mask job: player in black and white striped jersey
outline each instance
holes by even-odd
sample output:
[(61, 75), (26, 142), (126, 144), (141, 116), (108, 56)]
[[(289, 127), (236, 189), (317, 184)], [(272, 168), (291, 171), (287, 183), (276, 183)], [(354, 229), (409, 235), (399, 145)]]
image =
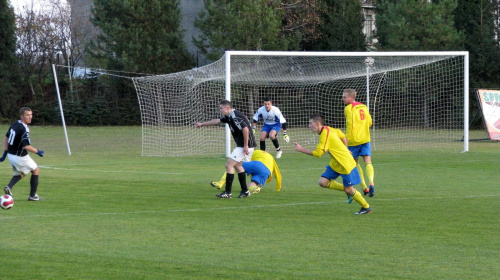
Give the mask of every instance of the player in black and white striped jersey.
[(238, 198), (246, 197), (250, 195), (246, 182), (246, 174), (242, 166), (242, 162), (246, 162), (250, 161), (253, 151), (256, 146), (256, 142), (253, 134), (251, 131), (251, 124), (247, 117), (242, 113), (232, 108), (231, 102), (227, 100), (223, 100), (219, 105), (222, 116), (220, 119), (215, 119), (205, 122), (199, 122), (195, 123), (196, 127), (215, 125), (222, 123), (227, 123), (231, 131), (234, 140), (237, 146), (231, 154), (226, 163), (226, 184), (225, 191), (216, 196), (220, 198), (231, 198), (232, 185), (234, 178), (235, 169), (238, 174), (238, 179), (241, 186), (241, 191)]
[(30, 131), (28, 125), (31, 123), (33, 115), (31, 109), (27, 107), (20, 108), (20, 120), (14, 122), (6, 133), (4, 153), (0, 159), (0, 162), (3, 162), (7, 156), (12, 166), (14, 174), (8, 185), (4, 187), (5, 194), (13, 195), (12, 190), (13, 186), (27, 174), (32, 173), (30, 181), (30, 194), (27, 201), (37, 201), (42, 199), (37, 194), (38, 181), (39, 173), (39, 169), (37, 165), (27, 152), (39, 154), (38, 155), (43, 158), (44, 152), (31, 146), (30, 135)]

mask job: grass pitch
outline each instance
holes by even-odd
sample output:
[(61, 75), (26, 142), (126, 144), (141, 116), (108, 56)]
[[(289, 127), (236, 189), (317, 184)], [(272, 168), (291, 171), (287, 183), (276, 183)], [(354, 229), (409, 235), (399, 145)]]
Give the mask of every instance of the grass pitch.
[[(0, 243), (0, 278), (5, 279), (499, 279), (500, 239), (499, 233), (500, 179), (499, 174), (500, 142), (471, 142), (468, 154), (434, 150), (414, 152), (373, 152), (376, 181), (376, 197), (366, 198), (373, 208), (373, 214), (358, 216), (352, 214), (360, 209), (355, 202), (347, 206), (345, 193), (319, 188), (316, 182), (328, 161), (328, 156), (318, 159), (294, 152), (286, 152), (278, 162), (284, 178), (282, 192), (275, 192), (273, 180), (262, 192), (245, 199), (218, 200), (215, 196), (219, 191), (209, 186), (209, 181), (219, 179), (224, 169), (225, 157), (195, 157), (181, 158), (141, 157), (141, 127), (68, 128), (72, 155), (67, 155), (62, 127), (31, 127), (32, 145), (45, 151), (45, 157), (32, 156), (41, 168), (39, 194), (45, 201), (28, 202), (29, 178), (22, 179), (13, 189), (15, 204), (11, 210), (0, 212), (2, 239)], [(0, 166), (1, 187), (12, 177), (9, 162), (2, 162)], [(232, 189), (235, 196), (240, 190), (237, 181)], [(3, 125), (0, 132), (4, 133), (8, 127)]]

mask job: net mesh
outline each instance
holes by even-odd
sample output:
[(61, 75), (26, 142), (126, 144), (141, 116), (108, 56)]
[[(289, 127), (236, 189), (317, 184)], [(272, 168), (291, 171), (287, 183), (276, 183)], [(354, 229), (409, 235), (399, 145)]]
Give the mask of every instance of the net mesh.
[[(324, 115), (327, 125), (345, 130), (344, 104), (341, 99), (344, 88), (354, 88), (357, 92), (357, 101), (368, 104), (374, 121), (372, 129), (372, 148), (376, 150), (416, 150), (434, 148), (460, 150), (462, 146), (464, 111), (464, 56), (366, 56), (319, 56), (301, 56), (299, 52), (297, 56), (231, 55), (231, 100), (233, 107), (251, 118), (263, 102), (264, 97), (271, 97), (274, 105), (280, 108), (288, 124), (288, 133), (291, 139), (290, 143), (285, 143), (279, 133), (281, 148), (286, 152), (294, 149), (293, 142), (298, 142), (312, 150), (315, 146), (318, 138), (308, 128), (309, 117), (316, 112)], [(225, 131), (223, 126), (195, 128), (194, 123), (219, 118), (219, 102), (225, 99), (225, 57), (202, 68), (171, 74), (133, 78), (139, 100), (142, 119), (142, 155), (150, 156), (224, 155), (225, 150)], [(268, 150), (274, 147), (268, 144)]]

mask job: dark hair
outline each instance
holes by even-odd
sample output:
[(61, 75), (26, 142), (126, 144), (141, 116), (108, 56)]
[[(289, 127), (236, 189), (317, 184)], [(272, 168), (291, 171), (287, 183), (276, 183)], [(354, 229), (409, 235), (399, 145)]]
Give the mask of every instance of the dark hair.
[(271, 98), (269, 97), (264, 97), (263, 100), (265, 102), (272, 102)]
[(19, 112), (20, 112), (20, 115), (24, 115), (25, 113), (25, 112), (29, 111), (33, 111), (28, 107), (22, 107)]
[(318, 114), (314, 114), (309, 118), (312, 120), (316, 122), (318, 122), (322, 125), (323, 125), (324, 127), (325, 123), (323, 116), (321, 114), (317, 113)]
[(220, 102), (220, 105), (226, 106), (230, 106), (228, 107), (232, 108), (232, 106), (231, 102), (227, 100), (224, 100)]

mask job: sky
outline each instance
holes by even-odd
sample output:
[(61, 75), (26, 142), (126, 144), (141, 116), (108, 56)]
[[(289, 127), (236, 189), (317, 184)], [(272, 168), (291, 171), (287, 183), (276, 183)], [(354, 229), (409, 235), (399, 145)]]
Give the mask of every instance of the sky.
[(31, 6), (31, 3), (33, 3), (33, 7), (36, 9), (37, 8), (39, 8), (39, 1), (33, 0), (10, 0), (11, 5), (13, 6), (15, 10), (18, 10), (22, 7), (27, 5)]
[[(40, 2), (45, 2), (42, 0), (10, 0), (11, 5), (13, 6), (16, 11), (20, 10), (23, 6), (27, 6), (31, 7), (32, 3), (33, 3), (33, 7), (35, 10), (41, 8), (41, 6)], [(67, 2), (64, 0), (59, 0), (59, 2)]]

